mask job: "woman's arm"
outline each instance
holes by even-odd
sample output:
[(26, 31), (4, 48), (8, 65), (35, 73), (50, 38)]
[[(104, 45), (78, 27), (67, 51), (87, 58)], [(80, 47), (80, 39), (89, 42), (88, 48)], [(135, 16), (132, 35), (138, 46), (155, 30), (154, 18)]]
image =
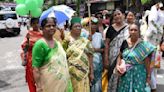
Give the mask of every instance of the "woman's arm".
[(40, 79), (40, 75), (39, 68), (33, 68), (33, 75), (36, 87), (36, 92), (42, 92), (43, 89), (42, 88)]
[(115, 65), (120, 65), (121, 63), (121, 56), (122, 56), (121, 52), (120, 52), (117, 59), (117, 64)]
[(42, 89), (42, 88), (40, 80), (40, 69), (39, 68), (41, 67), (44, 60), (44, 57), (46, 52), (45, 52), (43, 47), (42, 44), (43, 44), (42, 40), (38, 40), (35, 44), (32, 50), (32, 59), (33, 73), (34, 80), (36, 85), (36, 89), (37, 91), (35, 92), (43, 92), (41, 91)]
[(94, 51), (97, 52), (103, 53), (104, 52), (104, 48), (94, 48)]
[(146, 78), (147, 82), (150, 84), (151, 73), (150, 68), (151, 59), (151, 55), (150, 55), (145, 59), (146, 71), (147, 71)]
[(108, 38), (106, 38), (105, 43), (104, 58), (105, 58), (103, 64), (105, 69), (107, 69), (109, 65), (109, 59), (108, 61), (109, 53), (109, 49), (110, 39)]
[(89, 76), (91, 82), (94, 78), (94, 74), (93, 65), (93, 55), (92, 54), (88, 54), (89, 62), (89, 71), (90, 69)]

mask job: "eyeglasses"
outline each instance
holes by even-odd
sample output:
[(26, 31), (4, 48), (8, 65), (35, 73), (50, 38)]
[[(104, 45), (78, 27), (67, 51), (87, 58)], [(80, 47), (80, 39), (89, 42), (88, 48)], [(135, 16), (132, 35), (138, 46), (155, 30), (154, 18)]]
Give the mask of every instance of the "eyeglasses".
[(73, 28), (80, 29), (82, 29), (82, 26), (73, 26)]

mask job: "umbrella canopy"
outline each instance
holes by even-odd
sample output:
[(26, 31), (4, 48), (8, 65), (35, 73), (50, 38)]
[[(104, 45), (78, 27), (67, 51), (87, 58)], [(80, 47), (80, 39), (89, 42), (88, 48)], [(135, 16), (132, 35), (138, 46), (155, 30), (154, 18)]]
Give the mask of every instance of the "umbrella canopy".
[(38, 23), (42, 24), (41, 23), (44, 19), (48, 17), (52, 17), (56, 18), (57, 22), (58, 25), (66, 21), (67, 20), (68, 20), (74, 15), (75, 11), (71, 8), (65, 5), (59, 5), (57, 6), (53, 6), (49, 8), (49, 9), (44, 11), (40, 17), (40, 22)]

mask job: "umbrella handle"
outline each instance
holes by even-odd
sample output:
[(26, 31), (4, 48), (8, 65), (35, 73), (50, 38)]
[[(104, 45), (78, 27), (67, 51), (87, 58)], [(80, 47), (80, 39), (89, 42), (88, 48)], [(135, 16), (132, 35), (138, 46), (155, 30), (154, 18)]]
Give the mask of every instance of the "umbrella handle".
[[(88, 13), (89, 19), (90, 19), (91, 19), (91, 12), (90, 5), (91, 7), (90, 1), (88, 0), (87, 4), (88, 8)], [(89, 21), (89, 33), (91, 36), (91, 21), (92, 20), (90, 20)]]

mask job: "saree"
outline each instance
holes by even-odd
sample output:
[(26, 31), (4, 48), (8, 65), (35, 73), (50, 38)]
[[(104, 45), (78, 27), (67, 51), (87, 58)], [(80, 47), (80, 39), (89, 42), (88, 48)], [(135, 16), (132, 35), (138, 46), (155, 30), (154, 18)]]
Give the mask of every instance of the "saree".
[[(30, 92), (36, 92), (36, 88), (33, 77), (32, 61), (32, 49), (34, 45), (35, 42), (42, 37), (42, 33), (38, 31), (28, 31), (28, 32), (24, 40), (21, 45), (22, 49), (21, 56), (22, 61), (24, 62), (26, 62), (26, 63), (25, 67), (26, 71), (25, 78), (28, 85), (29, 89)], [(24, 50), (27, 49), (27, 44), (28, 46), (28, 51), (26, 52), (26, 56), (27, 57), (25, 57), (24, 53), (25, 54)], [(27, 35), (29, 36), (29, 40), (27, 39)], [(26, 61), (24, 61), (25, 59), (26, 58), (26, 59)]]
[[(94, 80), (92, 81), (91, 92), (102, 92), (102, 82), (101, 84), (102, 76), (103, 66), (102, 53), (100, 52), (95, 52), (93, 55), (93, 62), (94, 76)], [(95, 48), (99, 48), (100, 49), (104, 47), (103, 37), (102, 37), (101, 33), (95, 32), (92, 36), (92, 46)]]
[(65, 43), (69, 41), (63, 41), (63, 45), (67, 44), (68, 45), (66, 49), (67, 56), (69, 68), (69, 72), (70, 74), (73, 87), (73, 92), (90, 92), (90, 87), (88, 75), (89, 75), (89, 62), (87, 54), (93, 54), (93, 49), (91, 44), (90, 41), (85, 38), (81, 37), (78, 38), (80, 39), (74, 40), (68, 39), (71, 40), (71, 41), (68, 42), (70, 43)]
[(68, 68), (66, 56), (66, 54), (60, 43), (61, 42), (55, 41), (55, 47), (53, 48), (49, 48), (45, 41), (42, 39), (38, 41), (37, 42), (33, 49), (33, 67), (38, 67), (40, 71), (40, 80), (43, 91), (44, 92), (72, 92), (72, 87), (70, 78)]
[(116, 68), (116, 63), (117, 63), (116, 59), (119, 53), (120, 49), (121, 46), (123, 41), (129, 37), (129, 35), (128, 26), (125, 26), (121, 31), (120, 29), (120, 33), (115, 37), (114, 38), (110, 43), (109, 48), (110, 49), (109, 52), (109, 68), (108, 72), (109, 70), (108, 75), (109, 79), (108, 90), (110, 92), (116, 92), (117, 87), (118, 83), (118, 75), (113, 73), (115, 66)]
[(145, 41), (141, 41), (141, 43), (140, 41), (132, 51), (130, 48), (128, 48), (124, 49), (122, 55), (123, 59), (125, 60), (125, 64), (131, 65), (131, 66), (126, 72), (123, 76), (121, 76), (119, 83), (118, 92), (147, 92), (145, 91), (146, 83), (146, 66), (144, 62), (145, 58), (147, 58), (155, 49), (155, 47), (151, 44), (150, 43)]

